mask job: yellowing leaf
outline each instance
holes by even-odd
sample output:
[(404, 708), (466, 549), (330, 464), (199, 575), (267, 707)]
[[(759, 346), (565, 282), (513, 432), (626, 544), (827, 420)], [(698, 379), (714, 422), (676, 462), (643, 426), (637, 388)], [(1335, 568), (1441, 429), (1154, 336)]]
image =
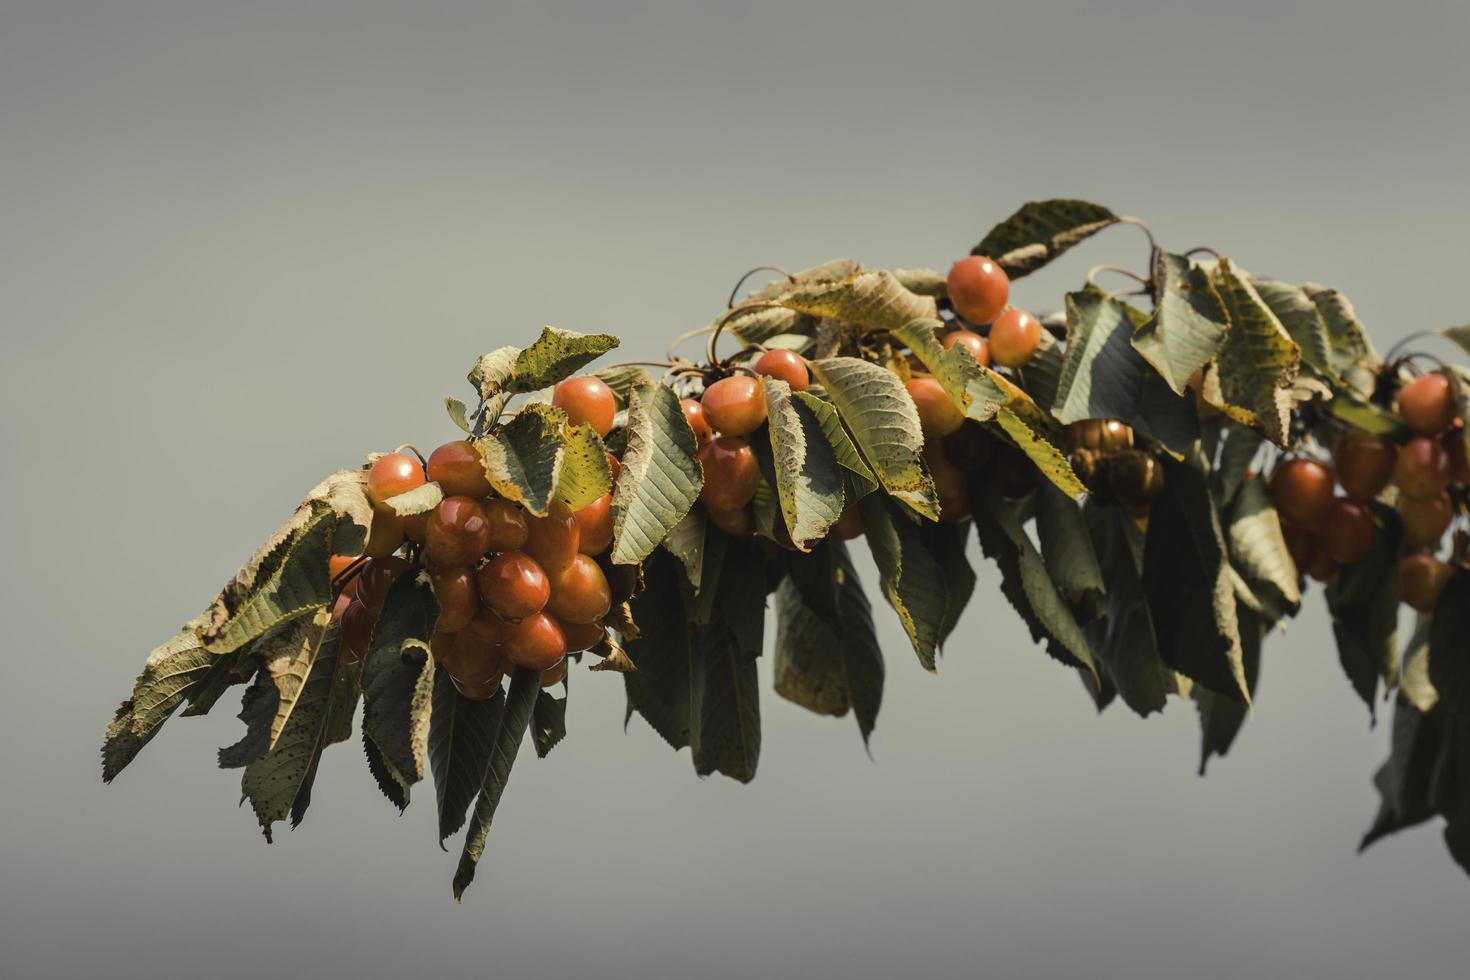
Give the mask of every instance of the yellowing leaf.
[(636, 564), (648, 556), (693, 507), (703, 485), (704, 474), (697, 458), (696, 440), (677, 396), (667, 386), (658, 385), (632, 389), (627, 423), (628, 441), (613, 497), (614, 529), (613, 561), (618, 564)]
[(1221, 259), (1211, 276), (1230, 324), (1217, 358), (1217, 365), (1206, 375), (1203, 394), (1208, 402), (1219, 405), (1231, 418), (1258, 429), (1278, 446), (1287, 444), (1293, 387), (1302, 353), (1271, 309), (1267, 306), (1246, 277), (1239, 273), (1228, 259)]

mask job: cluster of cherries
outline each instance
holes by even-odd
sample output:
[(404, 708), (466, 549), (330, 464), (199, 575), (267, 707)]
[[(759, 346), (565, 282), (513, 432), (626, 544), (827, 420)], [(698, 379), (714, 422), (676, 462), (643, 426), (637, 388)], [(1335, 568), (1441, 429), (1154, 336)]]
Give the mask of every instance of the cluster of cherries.
[[(519, 504), (495, 494), (487, 478), (480, 450), (469, 440), (440, 445), (426, 460), (398, 451), (375, 459), (368, 472), (367, 493), (374, 507), (374, 519), (363, 556), (332, 558), (333, 583), (341, 590), (332, 614), (341, 621), (341, 658), (348, 664), (364, 658), (389, 589), (398, 576), (421, 566), (427, 571), (439, 608), (430, 644), (433, 655), (465, 697), (483, 699), (492, 696), (509, 668), (520, 666), (542, 671), (542, 686), (554, 685), (566, 675), (566, 653), (590, 649), (604, 639), (603, 619), (614, 605), (632, 595), (637, 570), (608, 560), (613, 531), (610, 493), (574, 513), (554, 503), (546, 516), (534, 516)], [(616, 406), (612, 391), (596, 376), (580, 376), (561, 382), (552, 399), (574, 423), (586, 421), (603, 437), (612, 428)], [(412, 517), (399, 517), (385, 502), (424, 484), (435, 481), (445, 496), (435, 509)], [(607, 458), (615, 476), (620, 464), (610, 452)]]
[[(1463, 432), (1448, 379), (1440, 374), (1427, 374), (1410, 381), (1399, 392), (1396, 409), (1414, 436), (1401, 445), (1358, 430), (1345, 434), (1334, 447), (1331, 464), (1300, 455), (1283, 461), (1272, 472), (1270, 490), (1280, 515), (1285, 539), (1298, 568), (1318, 581), (1331, 582), (1343, 566), (1363, 560), (1372, 549), (1375, 533), (1374, 518), (1366, 505), (1393, 484), (1407, 553), (1400, 561), (1399, 576), (1402, 601), (1420, 612), (1432, 611), (1453, 569), (1434, 554), (1456, 514), (1449, 484), (1470, 484)], [(1335, 495), (1334, 482), (1342, 488), (1343, 496)]]

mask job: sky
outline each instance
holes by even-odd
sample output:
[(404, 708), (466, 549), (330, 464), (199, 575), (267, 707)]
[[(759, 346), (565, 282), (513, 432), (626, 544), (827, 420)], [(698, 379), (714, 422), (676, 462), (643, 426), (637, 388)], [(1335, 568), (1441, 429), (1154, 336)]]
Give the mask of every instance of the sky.
[[(100, 733), (150, 650), (199, 609), (323, 474), (407, 441), (430, 446), (455, 435), (441, 407), (480, 352), (532, 340), (543, 324), (622, 335), (627, 356), (660, 356), (667, 338), (711, 319), (742, 272), (765, 262), (796, 269), (846, 255), (874, 267), (945, 267), (1025, 200), (1081, 196), (1144, 219), (1171, 250), (1210, 245), (1254, 272), (1343, 288), (1382, 350), (1407, 333), (1465, 322), (1470, 8), (1461, 3), (835, 3), (729, 4), (42, 2), (0, 1), (0, 438), (0, 612), (10, 630), (0, 760), (9, 805), (0, 826), (0, 962), (13, 977), (453, 977), (475, 969), (514, 975), (629, 977), (1355, 977), (1464, 975), (1470, 882), (1445, 853), (1436, 823), (1354, 855), (1378, 802), (1369, 780), (1388, 743), (1340, 672), (1320, 591), (1284, 633), (1268, 639), (1256, 709), (1232, 753), (1198, 778), (1196, 715), (1185, 702), (1145, 721), (1116, 706), (1098, 717), (1075, 677), (1034, 645), (977, 554), (978, 590), (934, 677), (918, 667), (864, 557), (889, 675), (870, 760), (851, 719), (817, 718), (774, 696), (763, 658), (765, 744), (754, 784), (700, 778), (639, 719), (624, 727), (622, 686), (611, 674), (574, 674), (568, 740), (543, 762), (526, 753), (515, 771), (476, 886), (455, 906), (427, 786), (402, 818), (375, 790), (355, 740), (328, 751), (305, 823), (267, 847), (213, 752), (240, 731), (228, 700), (206, 719), (176, 719), (110, 788), (99, 780)], [(1108, 231), (1014, 289), (1017, 303), (1052, 310), (1094, 263), (1144, 264), (1145, 239), (1128, 227)]]

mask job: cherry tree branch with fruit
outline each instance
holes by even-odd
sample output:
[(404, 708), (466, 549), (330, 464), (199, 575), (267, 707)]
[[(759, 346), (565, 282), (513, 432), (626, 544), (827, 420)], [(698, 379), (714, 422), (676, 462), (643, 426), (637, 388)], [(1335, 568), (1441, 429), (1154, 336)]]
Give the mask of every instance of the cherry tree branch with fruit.
[[(665, 359), (588, 368), (619, 344), (614, 336), (545, 329), (533, 345), (485, 353), (469, 373), (474, 399), (445, 399), (458, 435), (426, 456), (410, 445), (326, 477), (198, 616), (154, 652), (105, 733), (103, 779), (115, 779), (172, 714), (200, 715), (239, 685), (244, 737), (219, 752), (220, 766), (235, 768), (267, 839), (279, 821), (301, 822), (324, 748), (352, 737), (355, 719), (376, 785), (402, 810), (414, 785), (432, 778), (441, 842), (464, 830), (455, 897), (470, 884), (525, 735), (542, 757), (565, 737), (571, 664), (622, 675), (627, 704), (702, 773), (753, 779), (760, 750), (760, 682), (767, 608), (775, 609), (774, 692), (819, 714), (854, 717), (865, 743), (877, 725), (885, 667), (871, 607), (849, 550), (863, 542), (921, 667), (934, 672), (973, 589), (971, 531), (1033, 637), (1104, 708), (1117, 701), (1141, 717), (1192, 700), (1201, 720), (1201, 765), (1227, 752), (1249, 714), (1267, 631), (1298, 613), (1310, 583), (1321, 583), (1348, 682), (1370, 709), (1392, 697), (1392, 752), (1376, 777), (1383, 803), (1362, 844), (1440, 816), (1451, 855), (1470, 871), (1470, 537), (1467, 520), (1470, 372), (1407, 346), (1440, 337), (1470, 351), (1470, 326), (1414, 336), (1380, 359), (1345, 297), (1334, 289), (1257, 278), (1207, 247), (1172, 254), (1148, 236), (1147, 270), (1096, 266), (1055, 316), (1040, 319), (1012, 304), (1012, 283), (1111, 225), (1142, 223), (1086, 202), (1054, 199), (1022, 206), (948, 271), (871, 270), (843, 260), (795, 274), (767, 265), (743, 276), (711, 324), (676, 338)], [(755, 272), (778, 277), (741, 298)], [(677, 354), (702, 337), (702, 361)]]

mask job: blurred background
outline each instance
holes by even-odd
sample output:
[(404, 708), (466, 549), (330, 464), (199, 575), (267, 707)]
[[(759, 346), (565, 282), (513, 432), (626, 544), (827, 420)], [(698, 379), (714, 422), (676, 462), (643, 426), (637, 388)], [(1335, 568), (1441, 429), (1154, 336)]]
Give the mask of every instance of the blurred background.
[[(1144, 722), (1117, 705), (1099, 718), (1075, 678), (1033, 645), (988, 565), (936, 679), (922, 671), (873, 586), (890, 677), (869, 760), (852, 720), (816, 718), (766, 692), (764, 753), (754, 785), (700, 779), (638, 719), (624, 733), (622, 684), (612, 675), (574, 674), (569, 739), (545, 761), (522, 755), (477, 882), (460, 907), (449, 898), (455, 856), (436, 849), (431, 788), (401, 818), (374, 788), (355, 739), (328, 752), (305, 824), (267, 847), (213, 751), (238, 736), (231, 700), (206, 719), (176, 719), (112, 788), (101, 785), (96, 746), (150, 649), (195, 613), (322, 474), (408, 440), (429, 447), (456, 434), (441, 408), (479, 352), (532, 340), (542, 324), (621, 334), (627, 356), (659, 356), (668, 337), (708, 321), (746, 268), (852, 256), (870, 265), (944, 268), (1026, 199), (1077, 195), (1144, 218), (1172, 250), (1210, 244), (1258, 273), (1343, 287), (1379, 343), (1465, 320), (1470, 10), (1464, 3), (843, 3), (715, 4), (67, 2), (0, 2), (0, 330), (1, 610), (9, 647), (0, 725), (0, 962), (9, 977), (318, 977), (514, 975), (626, 977), (1362, 977), (1463, 977), (1470, 884), (1442, 847), (1438, 822), (1354, 855), (1378, 802), (1369, 780), (1387, 747), (1340, 671), (1320, 595), (1267, 649), (1256, 710), (1231, 755), (1198, 779), (1196, 713), (1186, 702)], [(1105, 233), (1012, 293), (1019, 305), (1051, 310), (1095, 262), (1145, 263), (1144, 237), (1123, 227)]]

